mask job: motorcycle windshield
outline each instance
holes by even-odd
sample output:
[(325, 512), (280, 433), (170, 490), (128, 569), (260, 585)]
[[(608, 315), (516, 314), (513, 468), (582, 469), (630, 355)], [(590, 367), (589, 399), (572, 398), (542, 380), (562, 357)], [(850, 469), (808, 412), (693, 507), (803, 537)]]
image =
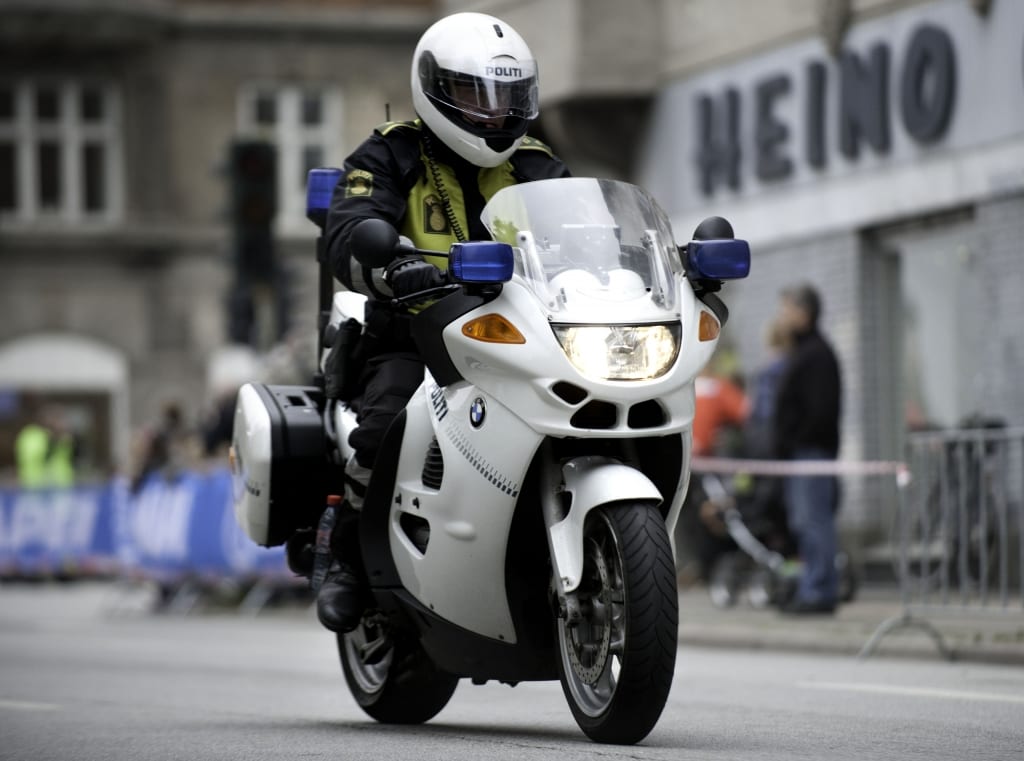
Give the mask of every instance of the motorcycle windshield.
[(588, 178), (564, 178), (524, 183), (504, 188), (493, 196), (482, 213), (482, 220), (495, 240), (512, 244), (515, 254), (515, 275), (534, 292), (553, 318), (561, 322), (600, 324), (640, 324), (677, 320), (677, 276), (682, 273), (682, 265), (666, 215), (652, 198), (637, 186), (618, 181)]

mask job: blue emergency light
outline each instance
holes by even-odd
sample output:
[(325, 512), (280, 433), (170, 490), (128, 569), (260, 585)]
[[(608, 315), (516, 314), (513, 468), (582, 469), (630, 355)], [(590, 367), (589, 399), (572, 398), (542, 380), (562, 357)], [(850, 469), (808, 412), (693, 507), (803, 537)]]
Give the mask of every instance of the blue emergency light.
[(696, 240), (688, 242), (686, 248), (686, 267), (688, 276), (692, 279), (723, 280), (745, 278), (750, 272), (750, 250), (748, 242), (743, 239), (728, 239)]
[(514, 269), (514, 256), (512, 247), (506, 243), (487, 241), (456, 243), (450, 248), (449, 271), (455, 282), (466, 283), (491, 284), (508, 282), (512, 277)]
[(310, 170), (307, 177), (306, 216), (319, 227), (324, 228), (334, 189), (343, 175), (343, 169), (332, 167), (322, 167)]

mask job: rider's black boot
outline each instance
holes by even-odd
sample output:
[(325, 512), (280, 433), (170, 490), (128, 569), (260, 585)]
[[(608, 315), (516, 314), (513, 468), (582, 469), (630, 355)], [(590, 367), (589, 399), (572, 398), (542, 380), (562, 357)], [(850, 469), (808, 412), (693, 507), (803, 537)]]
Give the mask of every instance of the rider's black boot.
[(362, 587), (357, 574), (346, 564), (334, 564), (317, 593), (316, 608), (319, 621), (325, 628), (338, 633), (346, 633), (356, 629), (361, 619), (363, 610)]
[(346, 633), (355, 629), (360, 621), (365, 607), (364, 584), (359, 569), (361, 556), (358, 539), (358, 513), (343, 503), (339, 508), (334, 524), (330, 530), (330, 553), (333, 559), (318, 589), (316, 606), (318, 619), (325, 628), (338, 633)]

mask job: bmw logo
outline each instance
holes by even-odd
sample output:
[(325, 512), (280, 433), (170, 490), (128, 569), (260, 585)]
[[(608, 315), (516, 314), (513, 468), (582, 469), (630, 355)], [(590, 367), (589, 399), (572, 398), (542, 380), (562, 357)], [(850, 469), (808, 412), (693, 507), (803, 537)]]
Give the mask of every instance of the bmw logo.
[(479, 428), (483, 423), (485, 418), (486, 412), (484, 400), (478, 396), (473, 402), (470, 408), (469, 413), (471, 425), (475, 428)]

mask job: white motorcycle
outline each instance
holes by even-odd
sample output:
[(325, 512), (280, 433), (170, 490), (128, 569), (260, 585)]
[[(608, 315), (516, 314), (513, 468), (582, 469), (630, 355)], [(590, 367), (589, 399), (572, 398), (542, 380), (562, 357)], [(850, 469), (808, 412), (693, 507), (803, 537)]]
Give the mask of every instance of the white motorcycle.
[[(488, 202), (482, 218), (495, 241), (455, 244), (448, 255), (451, 285), (401, 301), (434, 300), (413, 318), (412, 332), (427, 367), (423, 383), (385, 434), (358, 520), (363, 564), (373, 599), (357, 631), (337, 638), (348, 688), (365, 712), (382, 723), (419, 723), (441, 711), (462, 677), (475, 683), (559, 679), (578, 726), (596, 742), (637, 743), (653, 729), (668, 699), (677, 648), (678, 600), (671, 538), (687, 487), (695, 377), (714, 351), (727, 310), (715, 294), (724, 279), (747, 276), (750, 249), (720, 217), (704, 221), (687, 247), (677, 249), (665, 213), (642, 190), (623, 182), (575, 178), (532, 182), (503, 189)], [(238, 396), (234, 436), (237, 518), (259, 544), (280, 544), (316, 524), (329, 493), (338, 493), (359, 403), (327, 398), (323, 381), (309, 387), (244, 386)], [(331, 295), (330, 285), (321, 288), (321, 313), (331, 301), (323, 349), (362, 318), (363, 298), (346, 291)], [(363, 265), (380, 268), (401, 245), (394, 231), (384, 223), (352, 246)], [(321, 226), (339, 170), (313, 170), (309, 215)], [(329, 282), (320, 239), (321, 283)]]

